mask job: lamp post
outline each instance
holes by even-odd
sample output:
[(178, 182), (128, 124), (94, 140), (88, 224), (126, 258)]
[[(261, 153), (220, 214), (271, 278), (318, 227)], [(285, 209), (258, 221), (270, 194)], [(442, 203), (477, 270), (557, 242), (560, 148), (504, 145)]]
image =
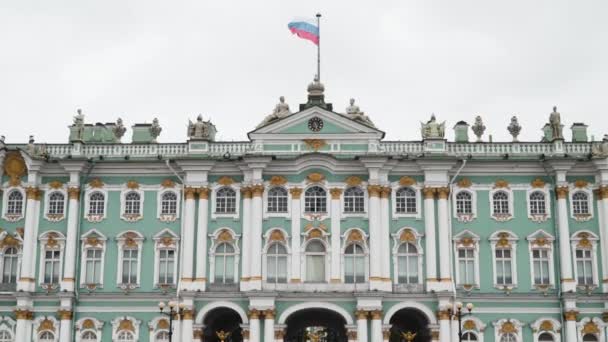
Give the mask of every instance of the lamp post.
[(456, 309), (454, 313), (451, 307), (447, 310), (450, 312), (450, 316), (453, 316), (452, 315), (456, 317), (458, 321), (458, 342), (462, 342), (463, 335), (462, 330), (462, 318), (472, 314), (472, 311), (474, 307), (475, 306), (471, 303), (466, 304), (466, 308), (467, 312), (463, 312), (463, 303), (457, 301), (456, 305)]
[[(183, 313), (185, 307), (185, 303), (181, 303), (177, 304), (175, 301), (171, 301), (167, 304), (163, 303), (165, 302), (160, 302), (158, 305), (161, 315), (166, 315), (169, 319), (169, 342), (172, 342), (173, 328), (173, 321), (175, 315), (181, 316)], [(164, 310), (168, 307), (168, 311)]]

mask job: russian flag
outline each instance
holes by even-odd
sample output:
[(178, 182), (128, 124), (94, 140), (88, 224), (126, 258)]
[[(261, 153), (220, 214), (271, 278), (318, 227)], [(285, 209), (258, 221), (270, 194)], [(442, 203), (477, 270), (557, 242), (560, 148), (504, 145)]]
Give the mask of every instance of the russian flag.
[(319, 28), (313, 19), (295, 19), (288, 24), (288, 27), (291, 32), (301, 38), (312, 41), (315, 45), (319, 45)]

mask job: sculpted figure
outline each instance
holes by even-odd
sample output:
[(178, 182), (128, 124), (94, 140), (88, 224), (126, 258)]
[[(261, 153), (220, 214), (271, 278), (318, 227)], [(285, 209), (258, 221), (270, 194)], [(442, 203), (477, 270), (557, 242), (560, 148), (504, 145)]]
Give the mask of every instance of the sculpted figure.
[(202, 115), (199, 114), (195, 123), (189, 120), (188, 133), (188, 137), (191, 139), (208, 139), (210, 135), (210, 127), (209, 129), (210, 123), (208, 122), (204, 122)]
[(552, 139), (563, 139), (560, 113), (558, 112), (557, 111), (557, 107), (553, 106), (553, 111), (550, 115), (549, 122), (551, 127), (552, 133)]
[(445, 122), (440, 124), (436, 122), (436, 118), (434, 114), (432, 114), (431, 119), (425, 124), (421, 122), (421, 132), (423, 139), (443, 139), (445, 134)]
[(593, 143), (592, 148), (592, 155), (596, 157), (608, 157), (608, 134), (604, 135), (604, 136), (602, 141), (598, 143)]
[(115, 137), (119, 142), (124, 135), (126, 131), (126, 128), (124, 127), (123, 120), (120, 118), (118, 118), (115, 127), (113, 127), (113, 132)]
[(156, 143), (157, 141), (157, 139), (160, 134), (162, 130), (162, 129), (159, 124), (159, 120), (156, 118), (154, 118), (151, 126), (149, 129), (152, 139), (152, 141), (150, 142)]
[(346, 113), (351, 119), (362, 122), (373, 127), (375, 127), (371, 120), (370, 120), (368, 116), (367, 116), (361, 111), (359, 106), (355, 104), (355, 99), (351, 98), (349, 102), (350, 104), (346, 109)]
[(266, 116), (264, 120), (256, 127), (260, 127), (265, 125), (273, 121), (278, 120), (287, 116), (291, 114), (291, 112), (287, 103), (285, 103), (285, 99), (284, 96), (280, 96), (279, 100), (280, 100), (278, 104), (275, 107), (273, 111), (270, 115)]
[(82, 140), (84, 135), (84, 114), (82, 114), (82, 110), (78, 108), (77, 113), (77, 115), (72, 119), (74, 120), (73, 124), (76, 128), (76, 139), (78, 140)]

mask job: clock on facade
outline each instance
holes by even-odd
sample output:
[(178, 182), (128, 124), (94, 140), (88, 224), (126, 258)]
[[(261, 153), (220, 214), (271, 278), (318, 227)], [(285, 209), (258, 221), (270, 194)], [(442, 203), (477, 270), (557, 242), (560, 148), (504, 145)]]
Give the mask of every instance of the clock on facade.
[(322, 119), (318, 117), (312, 117), (308, 122), (308, 127), (311, 131), (315, 132), (319, 132), (323, 127), (324, 124)]

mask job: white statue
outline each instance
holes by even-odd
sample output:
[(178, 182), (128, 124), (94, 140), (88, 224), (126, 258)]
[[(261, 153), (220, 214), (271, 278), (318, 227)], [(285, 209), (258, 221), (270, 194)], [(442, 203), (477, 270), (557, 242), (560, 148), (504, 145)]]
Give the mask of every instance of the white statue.
[(421, 133), (423, 139), (443, 139), (445, 135), (445, 121), (440, 124), (436, 122), (435, 114), (432, 114), (431, 119), (425, 124), (421, 122)]
[(199, 114), (195, 123), (189, 120), (188, 131), (188, 135), (189, 139), (208, 140), (214, 140), (216, 132), (215, 126), (209, 121), (204, 121), (203, 116)]
[(562, 131), (561, 118), (556, 106), (553, 106), (553, 111), (550, 115), (549, 123), (550, 123), (551, 130), (552, 134), (552, 138), (553, 140), (558, 139), (563, 139)]
[(608, 157), (608, 134), (605, 134), (603, 138), (602, 142), (593, 143), (592, 148), (592, 155), (596, 157)]
[(284, 96), (280, 96), (279, 100), (280, 100), (278, 104), (275, 107), (272, 113), (265, 118), (257, 127), (261, 127), (264, 126), (269, 123), (283, 118), (291, 114), (291, 112), (289, 106), (285, 101), (285, 100)]
[(369, 117), (364, 114), (365, 113), (360, 110), (360, 107), (355, 104), (355, 99), (351, 98), (349, 102), (350, 104), (346, 109), (346, 114), (352, 119), (356, 121), (360, 121), (364, 123), (365, 124), (375, 127), (374, 125), (369, 118)]

